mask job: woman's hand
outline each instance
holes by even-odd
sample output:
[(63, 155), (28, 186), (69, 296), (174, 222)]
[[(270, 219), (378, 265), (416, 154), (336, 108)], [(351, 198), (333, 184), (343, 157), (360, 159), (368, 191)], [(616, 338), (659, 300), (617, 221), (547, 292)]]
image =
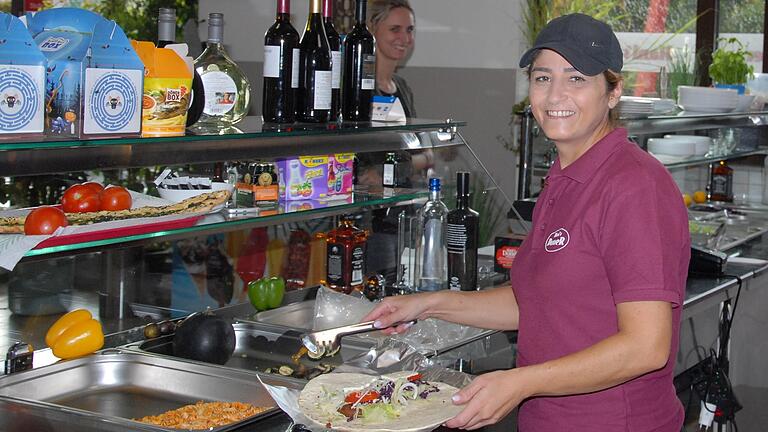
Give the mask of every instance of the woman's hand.
[(511, 370), (491, 372), (479, 376), (453, 396), (454, 404), (466, 406), (457, 416), (445, 423), (446, 427), (473, 430), (481, 427), (499, 422), (521, 402), (530, 395), (526, 389), (522, 377), (523, 369), (511, 369)]
[[(424, 293), (422, 294), (416, 294), (387, 297), (380, 302), (375, 308), (364, 317), (361, 321), (365, 321), (376, 320), (375, 327), (383, 329), (384, 334), (396, 334), (404, 332), (411, 326), (410, 320), (419, 319), (426, 319), (431, 297), (436, 294)], [(398, 322), (406, 323), (393, 327), (389, 327)]]

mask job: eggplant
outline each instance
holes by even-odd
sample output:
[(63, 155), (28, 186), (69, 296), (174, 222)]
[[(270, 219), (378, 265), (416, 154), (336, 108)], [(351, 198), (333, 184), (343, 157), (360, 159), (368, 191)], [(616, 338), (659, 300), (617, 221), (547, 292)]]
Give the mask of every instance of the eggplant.
[(211, 314), (203, 313), (196, 313), (183, 320), (176, 330), (173, 341), (173, 351), (175, 356), (187, 359), (223, 365), (228, 361), (234, 352), (236, 339), (234, 328), (229, 321)]

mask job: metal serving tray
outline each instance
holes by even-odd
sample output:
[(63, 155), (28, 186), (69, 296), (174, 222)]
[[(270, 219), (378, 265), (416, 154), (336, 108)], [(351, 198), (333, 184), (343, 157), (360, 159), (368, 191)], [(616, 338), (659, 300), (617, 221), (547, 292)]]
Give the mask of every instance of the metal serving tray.
[(255, 321), (299, 330), (312, 330), (314, 319), (314, 311), (315, 299), (284, 305), (276, 309), (268, 310), (256, 313), (252, 315), (251, 319)]
[[(252, 322), (238, 322), (233, 325), (235, 330), (236, 338), (236, 344), (234, 353), (224, 366), (231, 368), (262, 372), (269, 368), (275, 371), (281, 366), (289, 366), (295, 371), (290, 377), (307, 380), (322, 373), (321, 365), (335, 367), (354, 357), (368, 352), (374, 345), (374, 341), (366, 342), (346, 338), (339, 353), (334, 356), (313, 360), (304, 355), (296, 362), (290, 357), (297, 353), (302, 346), (300, 339), (301, 331), (283, 328)], [(121, 348), (128, 350), (173, 357), (173, 334), (154, 339), (126, 345)]]
[[(194, 362), (185, 362), (174, 359), (114, 349), (108, 349), (90, 356), (57, 363), (49, 366), (0, 377), (0, 396), (32, 401), (55, 408), (94, 416), (135, 427), (140, 425), (130, 419), (158, 414), (200, 401), (234, 401), (250, 403), (256, 406), (270, 406), (276, 408), (236, 423), (211, 429), (216, 432), (229, 431), (280, 412), (273, 400), (259, 382), (255, 373), (242, 371)], [(264, 374), (260, 376), (264, 382), (294, 388), (301, 388), (294, 380)], [(143, 431), (147, 428), (164, 431), (169, 429), (142, 424)]]

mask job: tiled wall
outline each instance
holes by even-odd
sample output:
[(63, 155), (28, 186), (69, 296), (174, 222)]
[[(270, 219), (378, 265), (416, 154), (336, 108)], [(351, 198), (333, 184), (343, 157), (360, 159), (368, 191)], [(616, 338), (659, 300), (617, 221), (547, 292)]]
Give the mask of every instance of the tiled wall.
[[(759, 159), (752, 159), (744, 163), (732, 163), (728, 165), (734, 169), (734, 183), (733, 187), (734, 195), (735, 202), (746, 202), (759, 204), (763, 203), (763, 179), (766, 174), (764, 166)], [(674, 168), (669, 170), (683, 193), (693, 194), (696, 190), (706, 191), (708, 179), (708, 165), (680, 168)]]

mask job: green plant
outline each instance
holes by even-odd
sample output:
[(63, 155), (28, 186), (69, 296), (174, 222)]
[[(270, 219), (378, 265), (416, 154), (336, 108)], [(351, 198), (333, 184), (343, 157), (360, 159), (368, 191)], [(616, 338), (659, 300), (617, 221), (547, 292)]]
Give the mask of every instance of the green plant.
[(670, 96), (673, 100), (677, 100), (677, 90), (679, 86), (684, 85), (690, 86), (695, 84), (696, 77), (694, 67), (694, 57), (686, 39), (686, 41), (682, 49), (670, 48), (669, 53), (668, 85), (670, 92)]
[[(754, 71), (754, 67), (746, 62), (753, 55), (746, 48), (741, 41), (736, 38), (720, 38), (718, 41), (718, 47), (714, 52), (712, 58), (712, 62), (708, 70), (710, 78), (717, 84), (723, 84), (736, 85), (746, 83), (750, 78)], [(729, 49), (728, 46), (734, 46), (736, 49)]]

